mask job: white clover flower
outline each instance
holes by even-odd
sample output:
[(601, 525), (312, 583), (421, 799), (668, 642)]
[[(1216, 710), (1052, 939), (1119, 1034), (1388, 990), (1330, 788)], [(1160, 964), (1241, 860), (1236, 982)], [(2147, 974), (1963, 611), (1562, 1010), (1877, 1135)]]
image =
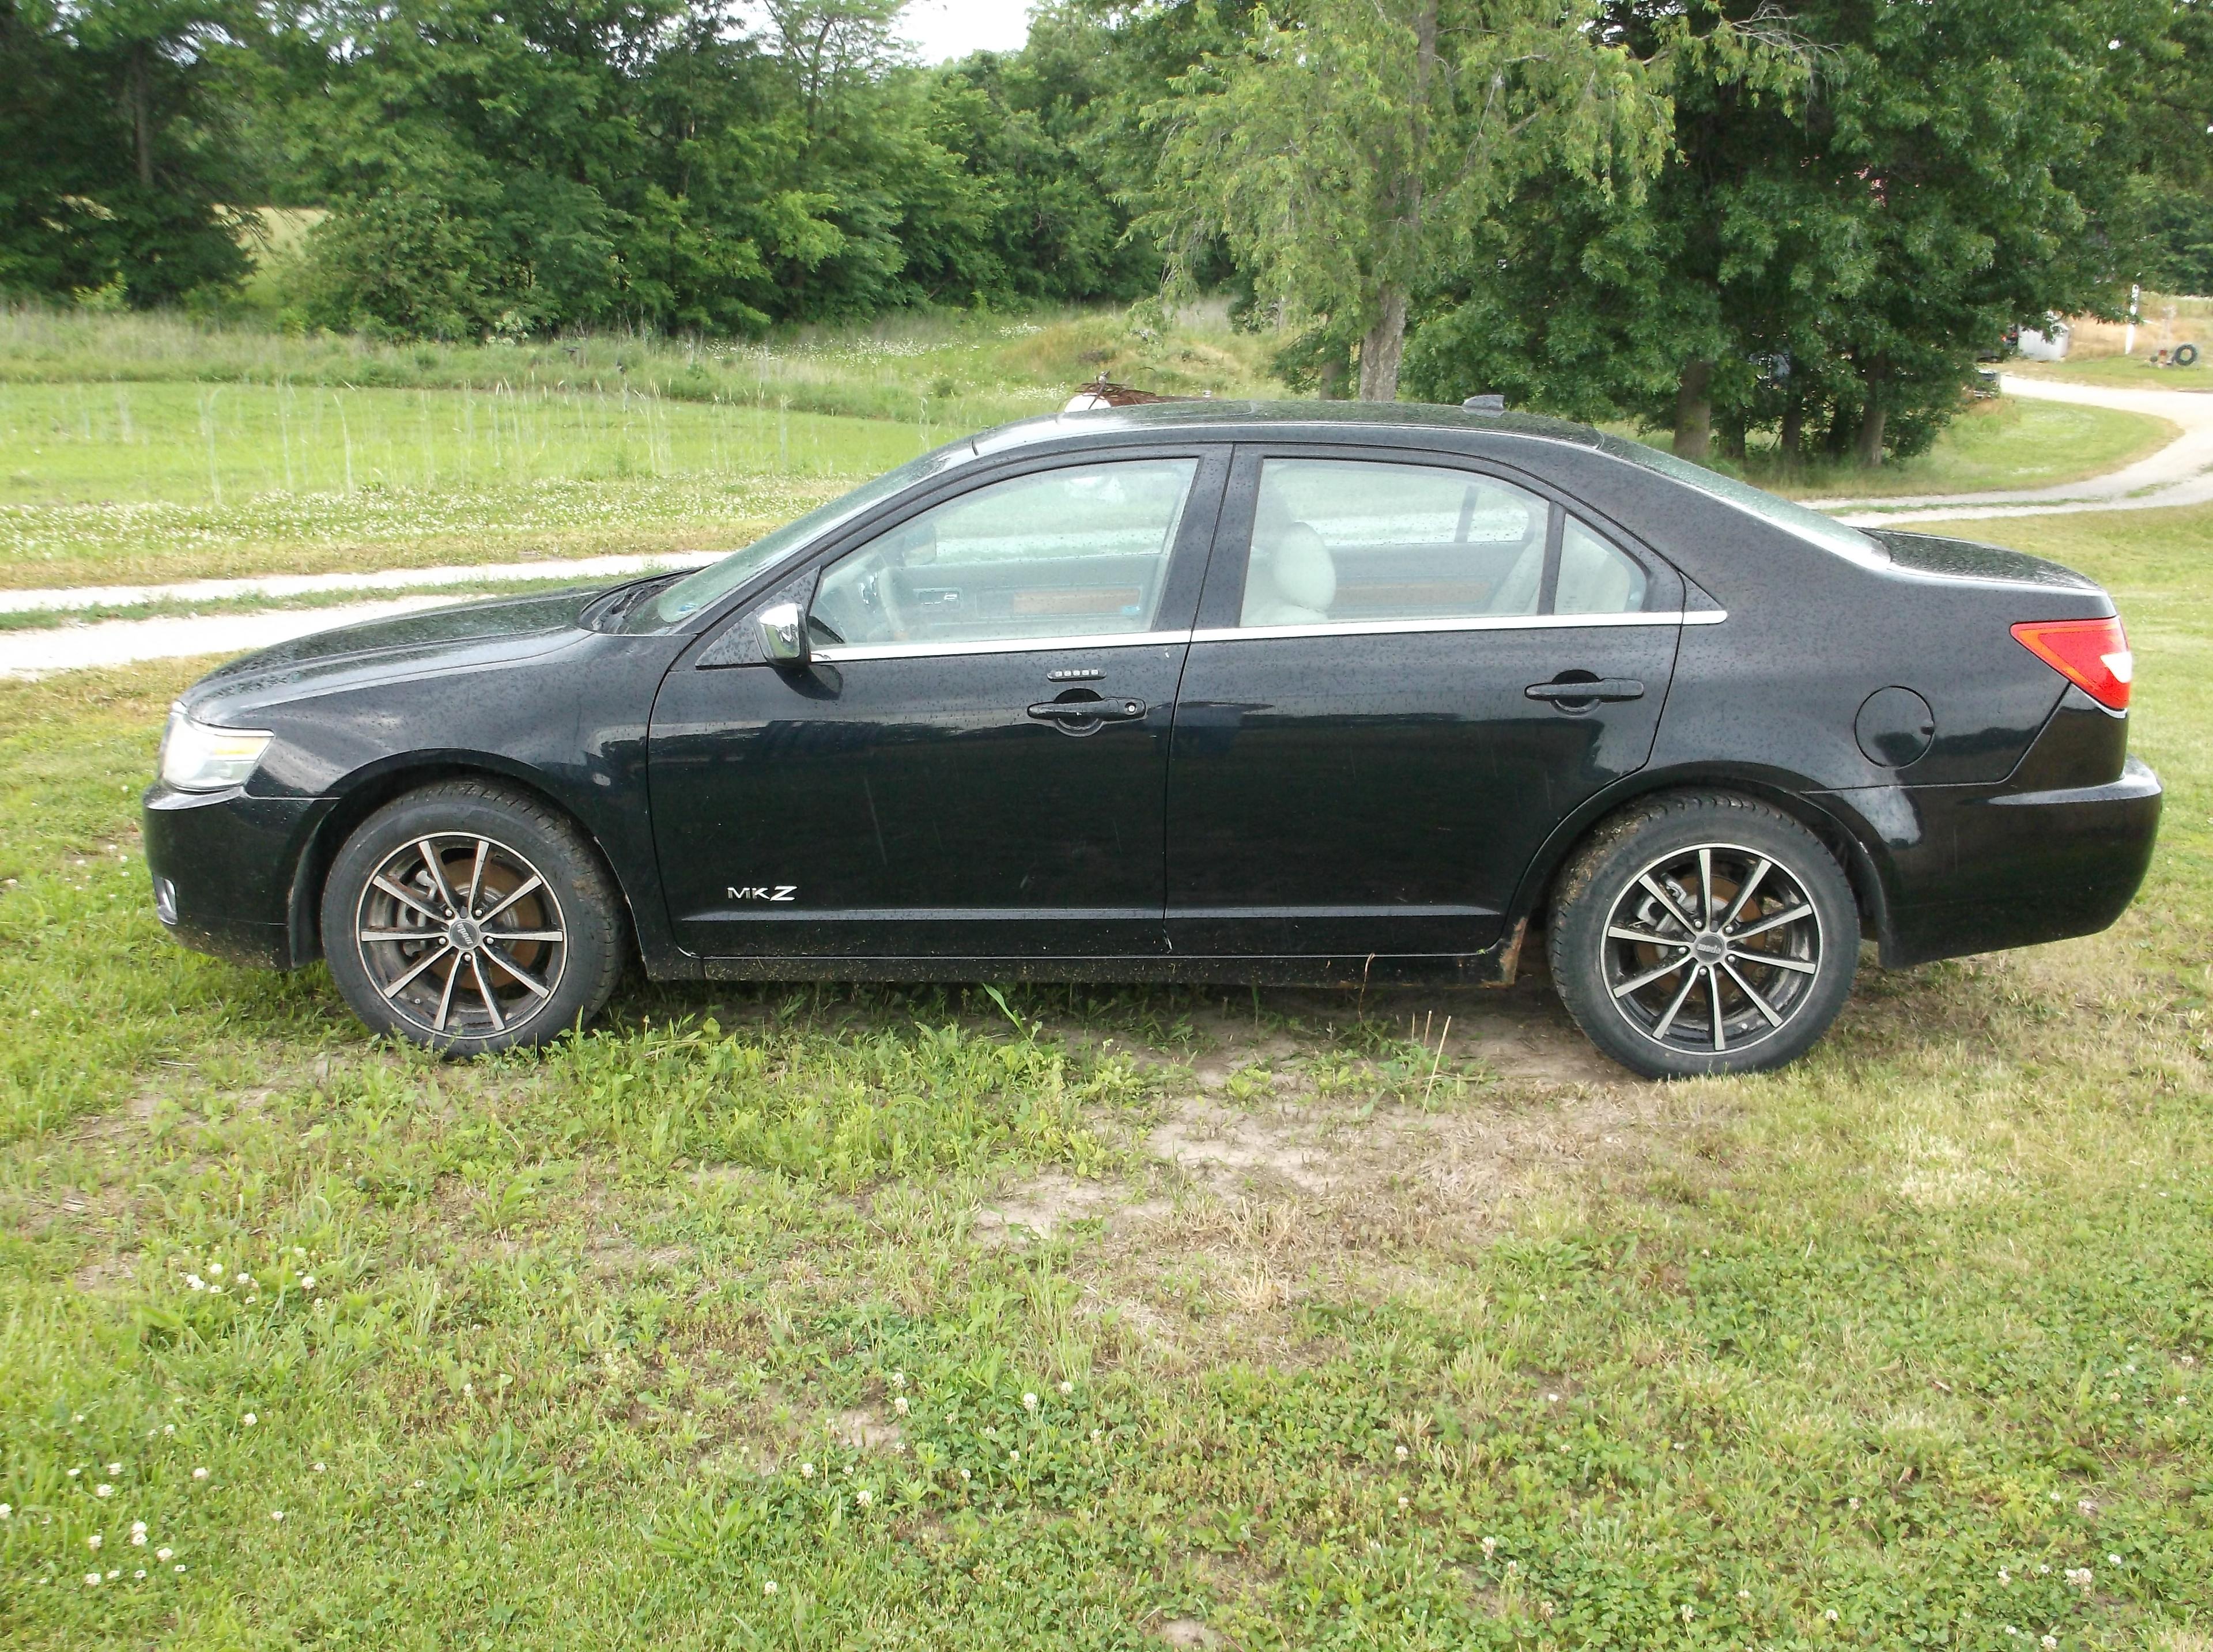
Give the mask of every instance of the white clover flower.
[(1103, 1437), (1103, 1429), (1094, 1427), (1091, 1431), (1090, 1436), (1092, 1442), (1095, 1443), (1100, 1442)]
[(910, 1414), (910, 1402), (905, 1395), (896, 1396), (893, 1401), (894, 1409), (898, 1415), (904, 1417)]
[(321, 1473), (326, 1472), (326, 1466), (322, 1461), (317, 1461), (312, 1465), (312, 1472)]
[(1035, 1393), (1026, 1392), (1021, 1397), (1021, 1404), (1027, 1411), (1033, 1412), (1038, 1409), (1039, 1399)]
[(1401, 1495), (1397, 1498), (1397, 1504), (1401, 1512), (1411, 1507), (1411, 1502), (1407, 1497)]
[(135, 1546), (145, 1546), (148, 1541), (147, 1534), (142, 1527), (133, 1531), (131, 1536), (131, 1542)]
[(1685, 1603), (1680, 1609), (1680, 1614), (1684, 1621), (1687, 1624), (1692, 1621), (1695, 1616), (1694, 1607), (1690, 1603)]
[(12, 1505), (0, 1502), (0, 1520), (6, 1520), (11, 1518), (13, 1514)]
[(1018, 1449), (1010, 1449), (1009, 1454), (1009, 1463), (1018, 1463), (1020, 1460), (1020, 1454)]
[(1857, 1510), (1861, 1506), (1861, 1499), (1856, 1496), (1848, 1499), (1848, 1507), (1853, 1510)]
[(1495, 1554), (1497, 1540), (1494, 1536), (1486, 1536), (1482, 1539), (1481, 1547), (1486, 1559), (1491, 1558)]
[(2059, 1644), (2057, 1636), (2047, 1632), (2041, 1638), (2040, 1644), (2045, 1652), (2055, 1652)]
[(97, 1532), (89, 1535), (87, 1539), (87, 1547), (94, 1551), (101, 1548), (104, 1536)]
[(208, 1272), (214, 1277), (220, 1278), (224, 1271), (223, 1265), (219, 1262), (212, 1262), (209, 1265)]
[(1836, 1608), (1829, 1608), (1824, 1612), (1824, 1617), (1826, 1621), (1832, 1622), (1838, 1621), (1839, 1615)]
[(82, 1423), (87, 1419), (84, 1413), (73, 1413), (72, 1417), (72, 1423)]
[(2000, 1568), (1997, 1572), (1997, 1579), (2002, 1585), (2011, 1585), (2012, 1577), (2009, 1570), (2003, 1568)]
[(278, 1509), (271, 1511), (270, 1517), (273, 1522), (282, 1522), (285, 1517), (284, 1511)]
[(204, 1466), (195, 1466), (192, 1472), (192, 1478), (195, 1480), (204, 1480), (208, 1478), (209, 1471)]
[(763, 1582), (762, 1589), (765, 1596), (773, 1596), (778, 1592), (778, 1585), (773, 1579)]
[(72, 1478), (78, 1478), (82, 1472), (82, 1468), (74, 1466), (66, 1470), (67, 1477)]
[(2064, 1580), (2068, 1585), (2087, 1592), (2093, 1585), (2094, 1579), (2092, 1569), (2085, 1567), (2068, 1569), (2064, 1574)]
[(461, 1385), (461, 1391), (464, 1395), (472, 1395), (473, 1392), (472, 1382), (466, 1381)]
[(111, 1475), (119, 1475), (122, 1472), (123, 1466), (120, 1462), (112, 1462), (107, 1465), (107, 1472)]
[(202, 1291), (207, 1289), (206, 1283), (198, 1274), (188, 1274), (186, 1282), (188, 1287), (194, 1291)]
[(251, 1275), (241, 1274), (235, 1277), (235, 1282), (240, 1288), (254, 1289), (255, 1282)]
[(1072, 1394), (1075, 1386), (1071, 1380), (1064, 1379), (1058, 1385), (1058, 1392), (1064, 1396)]
[(864, 1487), (858, 1490), (856, 1494), (856, 1502), (858, 1506), (864, 1509), (870, 1507), (873, 1501), (872, 1492)]
[(133, 1574), (134, 1579), (143, 1580), (147, 1575), (144, 1569), (141, 1568), (134, 1570)]
[(155, 1557), (157, 1561), (167, 1563), (172, 1558), (174, 1551), (168, 1547), (165, 1546), (155, 1549)]
[(971, 1479), (971, 1470), (962, 1466), (958, 1472), (960, 1479), (965, 1483)]
[(302, 1277), (300, 1283), (303, 1289), (313, 1290), (316, 1286), (316, 1281), (314, 1276), (309, 1275)]
[(210, 1295), (220, 1295), (224, 1294), (224, 1288), (219, 1284), (215, 1284), (209, 1287)]
[(84, 1581), (88, 1586), (96, 1587), (102, 1582), (101, 1573), (95, 1571), (86, 1574)]
[(1411, 1454), (1408, 1448), (1402, 1443), (1394, 1448), (1394, 1455), (1397, 1460), (1402, 1461), (1407, 1460)]
[(892, 1374), (890, 1379), (891, 1385), (895, 1388), (903, 1388), (906, 1384), (906, 1375), (903, 1369), (895, 1369)]
[(241, 1421), (243, 1426), (251, 1427), (257, 1425), (258, 1418), (255, 1413), (249, 1411), (241, 1416)]
[(2110, 1553), (2106, 1557), (2108, 1565), (2119, 1566), (2124, 1564), (2121, 1557), (2116, 1553)]
[(105, 1576), (107, 1581), (113, 1581), (121, 1576), (120, 1568), (112, 1569), (106, 1572)]
[(811, 1460), (801, 1464), (801, 1472), (802, 1478), (812, 1478), (815, 1472), (815, 1466)]
[(1749, 1601), (1751, 1598), (1750, 1590), (1744, 1588), (1740, 1588), (1736, 1593), (1736, 1598), (1742, 1601)]
[(177, 1564), (173, 1566), (173, 1573), (182, 1574), (187, 1570), (184, 1564)]
[(104, 1500), (113, 1496), (114, 1489), (112, 1484), (102, 1482), (94, 1487), (94, 1496)]
[(166, 1436), (174, 1436), (176, 1431), (174, 1423), (164, 1424), (162, 1433)]

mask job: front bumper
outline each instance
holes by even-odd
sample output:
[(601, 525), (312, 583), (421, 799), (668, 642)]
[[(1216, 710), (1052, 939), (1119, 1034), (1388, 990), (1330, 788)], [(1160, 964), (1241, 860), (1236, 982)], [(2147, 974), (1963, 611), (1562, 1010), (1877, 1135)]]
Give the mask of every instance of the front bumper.
[(237, 789), (215, 793), (183, 793), (156, 783), (143, 796), (143, 819), (147, 865), (154, 881), (156, 915), (181, 944), (219, 958), (254, 966), (289, 969), (305, 960), (312, 949), (300, 946), (292, 889), (295, 875), (322, 799), (259, 798)]
[(2104, 930), (2125, 911), (2143, 882), (2155, 846), (2163, 798), (2160, 782), (2149, 765), (2129, 757), (2117, 779), (2097, 786), (2051, 789), (1953, 786), (1871, 788), (1821, 794), (1826, 805), (1854, 814), (1887, 851), (1879, 936), (1884, 966), (1897, 966), (2073, 937)]

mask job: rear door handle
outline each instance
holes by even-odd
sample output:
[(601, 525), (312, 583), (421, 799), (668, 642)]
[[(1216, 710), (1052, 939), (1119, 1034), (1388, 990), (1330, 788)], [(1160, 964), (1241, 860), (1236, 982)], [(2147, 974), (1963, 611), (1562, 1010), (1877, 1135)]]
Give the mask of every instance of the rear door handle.
[(1131, 699), (1086, 699), (1079, 700), (1058, 700), (1031, 704), (1027, 710), (1031, 718), (1064, 726), (1081, 726), (1133, 720), (1143, 716), (1149, 709), (1145, 702)]
[(1569, 702), (1629, 701), (1642, 698), (1646, 692), (1645, 685), (1639, 680), (1608, 679), (1581, 681), (1554, 681), (1529, 685), (1524, 691), (1527, 698), (1556, 703)]

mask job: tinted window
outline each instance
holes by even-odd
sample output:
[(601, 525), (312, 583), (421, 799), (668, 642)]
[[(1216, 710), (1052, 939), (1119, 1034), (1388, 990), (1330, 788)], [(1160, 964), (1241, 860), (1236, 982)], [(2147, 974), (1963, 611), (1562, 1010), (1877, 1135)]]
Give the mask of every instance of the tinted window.
[(1563, 615), (1641, 612), (1645, 603), (1646, 576), (1641, 565), (1576, 519), (1569, 516), (1564, 524), (1555, 600), (1551, 611)]
[(1603, 451), (1681, 482), (1808, 541), (1859, 562), (1881, 564), (1889, 560), (1885, 547), (1868, 535), (1808, 509), (1725, 475), (1639, 442), (1604, 436), (1599, 442)]
[(838, 561), (823, 576), (810, 612), (818, 640), (859, 645), (1003, 641), (1141, 631), (1151, 628), (1168, 559), (1198, 461), (1186, 459), (1099, 463), (1021, 476), (979, 489), (931, 509)]
[(1535, 614), (1541, 599), (1549, 504), (1529, 492), (1494, 479), (1433, 466), (1332, 460), (1270, 459), (1262, 466), (1241, 625), (1264, 626), (1387, 619), (1450, 619)]
[(1501, 479), (1441, 466), (1337, 460), (1271, 459), (1262, 466), (1240, 624), (1249, 627), (1637, 612), (1644, 606), (1648, 577), (1640, 564), (1582, 522), (1565, 517), (1552, 540), (1552, 508), (1546, 500)]

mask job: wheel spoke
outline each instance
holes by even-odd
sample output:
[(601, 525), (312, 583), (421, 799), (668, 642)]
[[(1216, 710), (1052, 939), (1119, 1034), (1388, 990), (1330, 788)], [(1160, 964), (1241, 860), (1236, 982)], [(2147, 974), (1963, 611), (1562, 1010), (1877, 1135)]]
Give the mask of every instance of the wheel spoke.
[(473, 917), (477, 901), (481, 891), (483, 876), (491, 846), (489, 840), (479, 838), (477, 842), (477, 847), (469, 884), (464, 916)]
[(1725, 1052), (1727, 1049), (1719, 971), (1709, 967), (1707, 971), (1712, 1018), (1712, 1047), (1717, 1052)]
[(486, 981), (477, 954), (472, 952), (467, 957), (482, 1001), (492, 1022), (495, 1031), (505, 1031), (506, 1021)]
[(1701, 971), (1700, 966), (1693, 966), (1675, 997), (1661, 1019), (1652, 1029), (1651, 1036), (1659, 1040), (1664, 1040), (1691, 993), (1697, 984)]
[(560, 930), (486, 930), (484, 936), (487, 942), (563, 942), (565, 939), (565, 933)]
[(488, 943), (483, 949), (482, 955), (513, 978), (542, 1000), (550, 995), (550, 989), (536, 978), (523, 971), (499, 954)]
[(380, 988), (386, 997), (393, 998), (433, 965), (453, 952), (452, 947), (441, 937), (438, 948), (417, 961), (400, 976)]
[(435, 850), (433, 839), (427, 837), (418, 842), (415, 846), (424, 861), (439, 897), (446, 902), (449, 917), (460, 916), (460, 909), (446, 876), (441, 862)]
[(544, 885), (544, 879), (534, 872), (527, 879), (479, 917), (479, 924), (487, 924), (532, 892)]
[(1687, 933), (1694, 935), (1698, 932), (1698, 926), (1684, 915), (1670, 894), (1648, 874), (1640, 875), (1639, 883), (1659, 900), (1665, 910)]
[(400, 944), (443, 940), (442, 930), (363, 930), (357, 936), (363, 943)]
[(1783, 1019), (1751, 984), (1736, 968), (1734, 963), (1724, 960), (1724, 966), (1734, 983), (1771, 1027), (1780, 1027)]
[(421, 915), (428, 921), (442, 930), (448, 921), (448, 917), (438, 913), (411, 891), (379, 872), (370, 879), (373, 886)]
[(1681, 969), (1689, 960), (1686, 952), (1686, 956), (1678, 958), (1612, 988), (1614, 998), (1621, 998)]
[(1690, 942), (1655, 933), (1618, 925), (1610, 925), (1605, 932), (1607, 938), (1687, 950)]
[(1819, 963), (1777, 954), (1768, 954), (1756, 950), (1734, 951), (1729, 956), (1740, 962), (1778, 968), (1808, 975), (1819, 973)]
[(436, 1031), (443, 1033), (446, 1029), (456, 984), (460, 972), (458, 958), (454, 968), (449, 971), (443, 984), (434, 1026)]
[(1718, 927), (1725, 930), (1735, 923), (1772, 864), (1771, 861), (1764, 857), (1758, 860), (1751, 873), (1741, 886)]
[(1698, 852), (1701, 896), (1705, 929), (1714, 928), (1715, 902), (1712, 852), (1710, 848), (1701, 848)]
[(1798, 921), (1812, 915), (1814, 911), (1810, 905), (1801, 904), (1779, 913), (1771, 914), (1758, 922), (1729, 935), (1728, 939), (1733, 942), (1740, 942)]

